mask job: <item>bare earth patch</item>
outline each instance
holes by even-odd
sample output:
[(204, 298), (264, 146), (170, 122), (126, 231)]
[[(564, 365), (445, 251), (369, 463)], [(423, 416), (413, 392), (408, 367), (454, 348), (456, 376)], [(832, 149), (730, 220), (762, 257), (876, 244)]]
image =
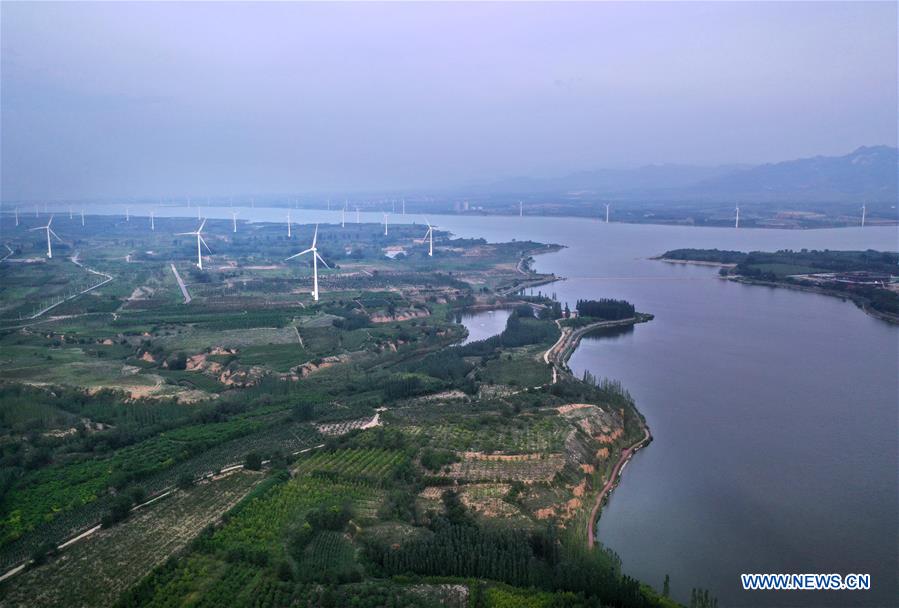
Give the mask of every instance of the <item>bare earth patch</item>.
[(453, 479), (483, 482), (521, 481), (525, 483), (532, 483), (551, 480), (565, 466), (565, 457), (561, 454), (517, 454), (513, 455), (499, 454), (485, 454), (477, 452), (467, 452), (462, 455), (462, 460), (447, 467), (436, 475)]

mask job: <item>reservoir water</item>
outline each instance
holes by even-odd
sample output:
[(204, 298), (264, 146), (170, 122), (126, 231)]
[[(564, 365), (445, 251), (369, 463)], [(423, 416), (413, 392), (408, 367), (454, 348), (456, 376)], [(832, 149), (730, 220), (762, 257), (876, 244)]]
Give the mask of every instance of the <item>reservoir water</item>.
[(495, 309), (497, 310), (482, 311), (474, 313), (467, 313), (462, 315), (461, 320), (462, 324), (468, 329), (468, 335), (461, 344), (466, 344), (470, 342), (478, 341), (501, 333), (505, 328), (507, 320), (511, 313), (511, 309)]
[[(896, 228), (789, 231), (609, 224), (571, 218), (430, 217), (458, 235), (498, 241), (530, 239), (566, 245), (566, 249), (537, 258), (537, 270), (555, 272), (567, 279), (543, 288), (573, 306), (577, 298), (622, 297), (656, 318), (629, 331), (586, 338), (569, 361), (573, 370), (621, 380), (633, 395), (656, 440), (634, 458), (604, 511), (597, 531), (600, 541), (621, 555), (624, 571), (658, 588), (669, 573), (673, 597), (688, 602), (691, 587), (709, 588), (723, 606), (897, 606), (899, 596), (897, 548), (899, 541), (899, 328), (868, 316), (849, 302), (829, 297), (772, 288), (741, 285), (719, 279), (715, 268), (669, 264), (647, 259), (670, 249), (684, 247), (754, 250), (801, 249), (898, 249)], [(814, 573), (871, 573), (873, 589), (867, 592), (743, 592), (738, 575), (757, 572)], [(241, 209), (241, 217), (278, 221), (284, 210)], [(335, 212), (302, 212), (299, 222), (335, 221)], [(228, 208), (206, 209), (204, 215), (229, 219)], [(420, 216), (392, 216), (391, 221), (423, 221)], [(502, 331), (486, 324), (471, 333)], [(363, 221), (380, 221), (379, 214), (363, 214)]]

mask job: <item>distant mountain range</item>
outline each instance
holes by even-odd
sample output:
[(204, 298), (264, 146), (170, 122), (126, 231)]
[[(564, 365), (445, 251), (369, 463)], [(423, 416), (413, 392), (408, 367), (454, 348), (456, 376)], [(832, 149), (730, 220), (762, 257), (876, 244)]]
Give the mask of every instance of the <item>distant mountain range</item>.
[(888, 146), (863, 146), (844, 156), (834, 157), (819, 156), (756, 166), (744, 165), (726, 165), (711, 167), (680, 165), (653, 165), (632, 169), (613, 170), (605, 169), (575, 173), (559, 178), (521, 178), (504, 180), (487, 185), (480, 191), (495, 194), (544, 194), (567, 195), (571, 198), (597, 196), (620, 200), (695, 200), (795, 202), (865, 202), (895, 202), (899, 193), (899, 153), (896, 148)]

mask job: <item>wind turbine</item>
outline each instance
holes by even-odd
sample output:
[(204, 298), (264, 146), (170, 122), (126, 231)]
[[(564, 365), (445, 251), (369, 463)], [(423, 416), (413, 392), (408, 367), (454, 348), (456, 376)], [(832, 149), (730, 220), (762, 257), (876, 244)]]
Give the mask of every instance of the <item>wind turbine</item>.
[(48, 247), (47, 254), (48, 259), (52, 257), (51, 234), (61, 242), (63, 240), (52, 230), (51, 225), (53, 220), (53, 216), (51, 215), (47, 225), (33, 228), (29, 229), (29, 231), (42, 230), (46, 230), (47, 246)]
[(313, 273), (314, 285), (312, 294), (314, 302), (319, 300), (318, 278), (317, 269), (318, 260), (319, 261), (326, 266), (324, 267), (330, 268), (324, 260), (318, 253), (317, 248), (317, 237), (318, 225), (316, 225), (314, 233), (313, 240), (311, 247), (303, 251), (288, 257), (285, 261), (304, 255), (308, 253), (312, 253), (313, 265)]
[(861, 221), (861, 225), (862, 229), (865, 225), (866, 215), (866, 206), (864, 203), (861, 208), (862, 212)]
[(19, 226), (18, 207), (15, 207), (15, 224), (17, 228)]
[(356, 214), (356, 224), (359, 224), (360, 222), (360, 210), (358, 206), (355, 208)]
[(233, 228), (233, 233), (236, 233), (237, 231), (236, 216), (237, 218), (238, 213), (237, 211), (233, 211), (231, 212), (232, 216)]
[(519, 216), (522, 217), (523, 217), (523, 205), (522, 201), (519, 201)]
[(69, 219), (72, 220), (73, 218), (73, 214), (72, 207), (70, 204), (68, 209), (69, 211)]
[(428, 226), (428, 230), (420, 242), (423, 243), (427, 239), (429, 242), (429, 251), (428, 255), (433, 257), (433, 225), (432, 227), (426, 218), (425, 219), (426, 225)]
[(383, 214), (384, 220), (384, 235), (387, 236), (388, 232), (388, 215), (386, 212)]
[(82, 207), (81, 212), (81, 224), (83, 228), (85, 224), (84, 215), (84, 210)]
[(155, 211), (151, 209), (150, 212), (150, 221), (151, 231), (155, 231)]
[(176, 235), (191, 235), (197, 237), (197, 246), (198, 258), (197, 265), (200, 270), (202, 270), (202, 262), (201, 243), (211, 254), (211, 250), (206, 243), (201, 234), (203, 227), (205, 226), (206, 220), (204, 219), (196, 231), (183, 233), (176, 233)]
[(605, 206), (606, 211), (605, 218), (605, 223), (609, 223), (609, 216), (610, 204), (606, 203)]
[(404, 216), (406, 215), (405, 200), (403, 197), (402, 202), (402, 213)]
[(290, 211), (288, 208), (287, 215), (287, 234), (288, 238), (291, 238), (291, 218)]
[(130, 222), (130, 208), (128, 207), (126, 207), (126, 222)]
[(739, 216), (740, 209), (739, 211), (739, 206), (736, 206), (735, 226), (735, 228), (739, 228), (739, 220), (740, 214)]
[(345, 207), (341, 209), (341, 227), (344, 228), (345, 226), (345, 217), (346, 207)]

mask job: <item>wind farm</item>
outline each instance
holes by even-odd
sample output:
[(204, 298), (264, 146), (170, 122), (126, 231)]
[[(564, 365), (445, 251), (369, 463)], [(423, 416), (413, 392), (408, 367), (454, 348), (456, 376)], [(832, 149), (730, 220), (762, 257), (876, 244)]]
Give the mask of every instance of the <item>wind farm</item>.
[[(895, 82), (896, 3), (293, 3), (3, 2), (2, 18), (0, 221), (0, 608), (344, 608), (798, 608), (894, 606), (898, 591), (895, 422), (899, 280)], [(767, 591), (781, 576), (818, 589)]]

